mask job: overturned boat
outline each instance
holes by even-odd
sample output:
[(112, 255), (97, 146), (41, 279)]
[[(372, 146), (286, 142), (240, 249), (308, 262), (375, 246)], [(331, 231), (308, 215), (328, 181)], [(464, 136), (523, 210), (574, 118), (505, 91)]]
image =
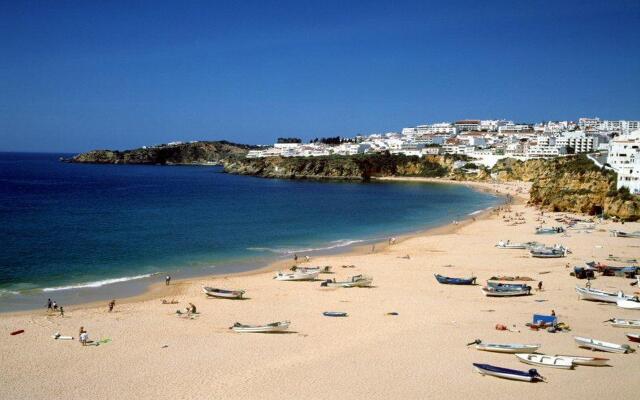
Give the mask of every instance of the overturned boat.
[(237, 322), (229, 328), (236, 332), (245, 333), (276, 333), (286, 331), (290, 325), (290, 321), (281, 321), (262, 325), (250, 325), (242, 324)]
[(204, 286), (202, 288), (203, 293), (210, 297), (220, 298), (233, 299), (241, 299), (246, 291), (242, 290), (228, 290), (210, 287)]

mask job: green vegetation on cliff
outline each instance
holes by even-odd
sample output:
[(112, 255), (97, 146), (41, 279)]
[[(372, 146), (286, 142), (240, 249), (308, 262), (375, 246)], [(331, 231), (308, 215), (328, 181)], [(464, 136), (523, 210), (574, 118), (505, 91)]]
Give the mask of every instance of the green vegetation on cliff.
[(107, 150), (95, 150), (77, 155), (70, 159), (65, 161), (77, 163), (127, 164), (156, 164), (161, 165), (184, 164), (220, 164), (225, 160), (245, 156), (249, 149), (255, 148), (254, 146), (242, 145), (224, 141), (200, 141), (202, 142), (185, 143), (174, 145), (164, 145), (153, 147), (121, 151)]

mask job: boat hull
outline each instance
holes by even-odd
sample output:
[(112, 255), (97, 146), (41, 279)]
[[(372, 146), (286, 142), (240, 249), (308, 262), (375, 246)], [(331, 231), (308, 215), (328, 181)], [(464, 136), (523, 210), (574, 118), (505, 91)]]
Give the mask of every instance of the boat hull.
[(607, 366), (609, 359), (606, 358), (592, 357), (573, 356), (569, 355), (556, 355), (556, 357), (564, 358), (570, 360), (574, 365), (585, 366)]
[(486, 375), (506, 379), (520, 381), (531, 382), (537, 379), (542, 379), (535, 370), (524, 371), (514, 370), (492, 366), (493, 365), (473, 363), (473, 365), (478, 373), (482, 375)]
[(241, 299), (245, 292), (243, 291), (231, 291), (223, 290), (212, 288), (203, 287), (202, 289), (203, 293), (210, 297), (214, 298), (235, 299)]
[(576, 343), (579, 347), (602, 351), (607, 352), (624, 354), (633, 351), (628, 345), (621, 345), (588, 338), (575, 337), (574, 339)]
[(519, 361), (530, 365), (547, 367), (561, 369), (573, 369), (573, 362), (565, 358), (544, 355), (534, 354), (528, 354), (519, 353), (515, 354)]
[(290, 325), (290, 321), (285, 321), (266, 325), (259, 326), (241, 325), (235, 325), (230, 328), (234, 331), (240, 333), (277, 333), (287, 331)]
[(529, 345), (507, 344), (485, 344), (481, 343), (476, 345), (476, 349), (482, 351), (494, 352), (501, 353), (509, 354), (526, 353), (533, 353), (539, 349), (540, 345)]

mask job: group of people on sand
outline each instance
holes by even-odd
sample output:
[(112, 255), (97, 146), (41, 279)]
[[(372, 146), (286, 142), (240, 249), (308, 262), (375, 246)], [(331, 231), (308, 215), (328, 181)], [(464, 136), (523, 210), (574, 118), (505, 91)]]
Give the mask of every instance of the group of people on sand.
[(58, 304), (54, 299), (53, 301), (49, 298), (47, 301), (47, 311), (59, 312), (60, 316), (64, 316), (64, 309), (63, 307), (58, 305)]

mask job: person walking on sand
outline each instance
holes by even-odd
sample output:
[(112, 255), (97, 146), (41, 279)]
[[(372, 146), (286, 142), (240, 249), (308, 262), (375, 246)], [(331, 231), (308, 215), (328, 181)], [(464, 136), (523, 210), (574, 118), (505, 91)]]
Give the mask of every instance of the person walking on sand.
[(298, 258), (298, 256), (295, 252), (294, 254), (294, 258), (293, 256), (295, 262), (297, 262)]
[(64, 317), (64, 310), (63, 306), (60, 306), (60, 316), (63, 317)]
[(544, 282), (540, 281), (538, 283), (538, 291), (542, 291), (543, 283)]
[(49, 298), (47, 302), (47, 311), (51, 311), (52, 309), (52, 300)]
[(115, 304), (115, 299), (111, 300), (108, 304), (108, 311), (111, 312), (113, 311)]
[(171, 284), (170, 283), (171, 278), (168, 274), (165, 279), (165, 283), (167, 286)]
[(83, 326), (81, 326), (79, 332), (79, 340), (82, 346), (85, 346), (87, 341), (88, 337), (87, 333)]
[(53, 301), (52, 304), (53, 310), (56, 311), (57, 311), (58, 307), (58, 305), (56, 301)]

